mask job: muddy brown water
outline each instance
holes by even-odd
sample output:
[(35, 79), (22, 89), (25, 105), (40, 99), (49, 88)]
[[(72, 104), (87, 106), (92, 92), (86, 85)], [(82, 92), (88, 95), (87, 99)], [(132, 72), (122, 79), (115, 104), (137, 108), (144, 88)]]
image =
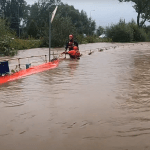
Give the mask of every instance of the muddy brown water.
[[(80, 50), (83, 54), (80, 60), (73, 60), (67, 59), (61, 62), (58, 68), (29, 76), (6, 84), (0, 85), (0, 150), (150, 150), (150, 65), (150, 43), (123, 44), (103, 43), (92, 44), (80, 45)], [(17, 57), (36, 55), (48, 54), (48, 49), (34, 49), (32, 50), (28, 50), (20, 51)], [(95, 49), (97, 48), (105, 48), (103, 52), (98, 52), (97, 50), (90, 56), (85, 50)], [(10, 63), (10, 67), (14, 65), (14, 63)], [(64, 50), (59, 48), (59, 52)]]

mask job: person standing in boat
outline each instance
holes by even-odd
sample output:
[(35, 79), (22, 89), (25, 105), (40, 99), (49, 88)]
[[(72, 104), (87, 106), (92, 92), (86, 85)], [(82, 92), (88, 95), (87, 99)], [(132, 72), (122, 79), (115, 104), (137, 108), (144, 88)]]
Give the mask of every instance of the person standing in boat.
[(78, 47), (78, 44), (75, 40), (74, 42), (74, 38), (73, 35), (69, 35), (69, 41), (66, 45), (65, 50), (66, 50), (66, 52), (69, 47), (69, 51), (73, 50), (73, 47), (76, 46)]

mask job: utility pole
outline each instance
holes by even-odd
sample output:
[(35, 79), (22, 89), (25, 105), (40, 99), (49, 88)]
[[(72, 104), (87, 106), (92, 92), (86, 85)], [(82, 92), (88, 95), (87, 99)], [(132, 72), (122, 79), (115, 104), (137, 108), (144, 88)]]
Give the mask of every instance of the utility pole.
[[(91, 10), (90, 13), (90, 19), (91, 17), (91, 12), (96, 10)], [(92, 19), (91, 18), (91, 20), (92, 20)]]
[(58, 6), (56, 6), (56, 7), (52, 14), (49, 12), (49, 63), (50, 61), (50, 57), (51, 53), (50, 55), (51, 49), (51, 25), (57, 10)]
[[(90, 13), (90, 18), (92, 22), (91, 16), (91, 12), (96, 10), (91, 10)], [(91, 24), (90, 26), (90, 31), (91, 33)], [(90, 35), (90, 33), (88, 34)]]
[(50, 55), (51, 47), (51, 13), (49, 11), (49, 63), (50, 61), (50, 57), (51, 53)]
[(19, 12), (19, 6), (20, 6), (18, 1), (18, 23), (19, 35), (19, 40), (20, 38), (20, 25)]

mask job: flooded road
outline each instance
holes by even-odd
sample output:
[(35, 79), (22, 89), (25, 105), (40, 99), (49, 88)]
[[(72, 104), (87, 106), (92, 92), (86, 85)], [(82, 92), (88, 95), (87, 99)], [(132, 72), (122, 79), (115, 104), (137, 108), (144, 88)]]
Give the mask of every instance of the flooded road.
[[(123, 44), (103, 43), (97, 44), (80, 45), (80, 50), (83, 55), (80, 60), (73, 60), (67, 59), (61, 62), (58, 68), (29, 76), (6, 84), (0, 85), (0, 150), (150, 150), (150, 145), (149, 141), (150, 137), (150, 64), (150, 43)], [(17, 57), (21, 57), (35, 55), (42, 55), (44, 53), (48, 54), (48, 49), (38, 49), (34, 50), (20, 51)], [(96, 50), (92, 55), (88, 55), (85, 50), (103, 48), (104, 52), (99, 52)]]

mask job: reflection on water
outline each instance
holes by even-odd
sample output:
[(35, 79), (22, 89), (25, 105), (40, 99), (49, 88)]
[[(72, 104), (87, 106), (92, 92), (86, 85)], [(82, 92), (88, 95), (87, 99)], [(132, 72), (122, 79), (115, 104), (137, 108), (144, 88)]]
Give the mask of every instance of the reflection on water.
[[(96, 52), (89, 56), (84, 53), (83, 57), (79, 60), (73, 60), (67, 59), (61, 62), (58, 68), (36, 74), (5, 84), (1, 85), (0, 90), (0, 149), (7, 150), (15, 149), (16, 150), (31, 150), (35, 149), (40, 150), (58, 149), (65, 150), (75, 150), (79, 149), (88, 150), (98, 149), (105, 150), (146, 150), (150, 149), (149, 139), (150, 137), (150, 103), (149, 105), (150, 97), (150, 77), (149, 75), (150, 71), (149, 66), (150, 62), (149, 43), (145, 43), (144, 47), (140, 42), (132, 46), (125, 44), (116, 48), (111, 48), (100, 53)], [(85, 50), (89, 47), (94, 49), (94, 48), (106, 46), (114, 46), (114, 44), (109, 43), (108, 45), (104, 43), (100, 45), (97, 44), (81, 45), (81, 51)], [(36, 54), (42, 53), (39, 48), (35, 53)], [(25, 52), (24, 51), (18, 55), (24, 56)]]

